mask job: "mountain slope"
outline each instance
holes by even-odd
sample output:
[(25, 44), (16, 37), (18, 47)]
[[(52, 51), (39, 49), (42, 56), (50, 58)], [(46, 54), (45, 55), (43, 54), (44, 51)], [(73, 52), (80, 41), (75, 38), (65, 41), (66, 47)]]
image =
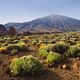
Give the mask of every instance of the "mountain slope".
[(0, 24), (0, 36), (3, 35), (7, 35), (8, 33), (8, 32), (4, 26), (5, 25)]
[(14, 27), (19, 31), (24, 31), (39, 32), (47, 32), (62, 31), (79, 31), (80, 29), (80, 20), (79, 20), (72, 18), (60, 15), (50, 15), (48, 16), (36, 19), (32, 21), (23, 23), (9, 23), (5, 24), (5, 27), (8, 28), (12, 26)]

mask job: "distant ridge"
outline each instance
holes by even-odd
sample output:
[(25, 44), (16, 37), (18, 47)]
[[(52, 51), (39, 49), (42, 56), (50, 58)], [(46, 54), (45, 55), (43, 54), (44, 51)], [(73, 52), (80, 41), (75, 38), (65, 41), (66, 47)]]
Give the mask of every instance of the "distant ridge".
[(24, 31), (37, 32), (35, 33), (40, 32), (53, 32), (64, 31), (62, 32), (67, 31), (80, 31), (80, 20), (69, 17), (68, 17), (61, 15), (57, 15), (51, 14), (51, 15), (44, 17), (33, 20), (29, 22), (19, 23), (13, 23), (15, 22), (5, 24), (5, 26), (8, 30), (10, 27), (14, 27), (18, 30), (16, 31)]

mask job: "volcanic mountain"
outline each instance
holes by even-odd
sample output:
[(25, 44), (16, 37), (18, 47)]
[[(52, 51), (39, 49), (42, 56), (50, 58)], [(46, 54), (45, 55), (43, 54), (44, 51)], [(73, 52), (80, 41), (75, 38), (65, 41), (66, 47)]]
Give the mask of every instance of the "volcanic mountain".
[(52, 15), (54, 14), (44, 17), (39, 18), (31, 21), (29, 22), (19, 23), (15, 23), (13, 22), (5, 24), (5, 26), (8, 30), (10, 27), (14, 27), (18, 30), (16, 31), (26, 31), (37, 32), (35, 33), (40, 32), (50, 32), (63, 31), (63, 32), (68, 31), (80, 31), (80, 20), (69, 17), (64, 16), (60, 15)]

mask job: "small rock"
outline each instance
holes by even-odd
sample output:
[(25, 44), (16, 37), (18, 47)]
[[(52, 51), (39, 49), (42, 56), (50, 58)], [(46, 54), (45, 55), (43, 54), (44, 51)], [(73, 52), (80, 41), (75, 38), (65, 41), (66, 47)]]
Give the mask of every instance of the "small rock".
[(53, 64), (48, 64), (49, 67), (53, 67)]
[(78, 64), (76, 63), (74, 63), (73, 66), (74, 69), (78, 69)]
[(62, 67), (62, 69), (67, 69), (68, 66), (65, 64), (63, 64)]
[(51, 68), (54, 70), (55, 70), (55, 68)]
[(80, 58), (78, 57), (77, 56), (76, 60), (79, 60)]

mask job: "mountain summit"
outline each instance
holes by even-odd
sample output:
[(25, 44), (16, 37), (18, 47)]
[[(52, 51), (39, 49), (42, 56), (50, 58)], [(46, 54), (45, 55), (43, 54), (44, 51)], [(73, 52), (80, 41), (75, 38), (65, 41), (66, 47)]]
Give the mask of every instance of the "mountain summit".
[(80, 20), (69, 17), (64, 16), (60, 15), (52, 15), (54, 14), (48, 16), (40, 18), (39, 18), (29, 22), (19, 23), (12, 23), (14, 22), (5, 24), (6, 29), (7, 28), (14, 27), (19, 31), (24, 31), (39, 32), (47, 32), (62, 31), (80, 31)]

